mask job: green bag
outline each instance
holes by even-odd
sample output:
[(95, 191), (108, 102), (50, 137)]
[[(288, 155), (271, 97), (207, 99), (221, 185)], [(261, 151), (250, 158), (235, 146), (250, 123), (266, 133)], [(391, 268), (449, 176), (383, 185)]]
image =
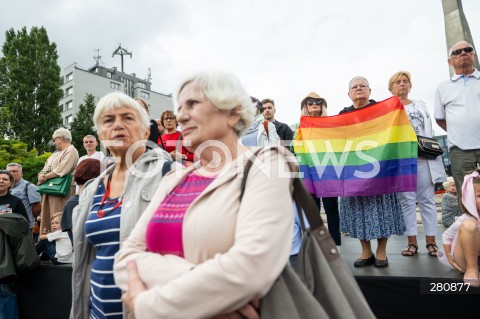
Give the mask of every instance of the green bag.
[(72, 174), (67, 174), (66, 176), (53, 178), (48, 180), (44, 183), (37, 187), (37, 192), (48, 195), (61, 196), (66, 196), (69, 192), (72, 179)]

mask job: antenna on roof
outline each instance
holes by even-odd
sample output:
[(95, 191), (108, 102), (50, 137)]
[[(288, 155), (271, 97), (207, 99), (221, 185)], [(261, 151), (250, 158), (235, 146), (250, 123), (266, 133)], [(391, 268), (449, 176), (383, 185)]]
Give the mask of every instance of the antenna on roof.
[(103, 63), (103, 62), (99, 53), (100, 49), (94, 49), (94, 51), (96, 54), (97, 55), (93, 57), (96, 62), (97, 67), (98, 66), (102, 60), (102, 65)]
[(151, 75), (151, 68), (148, 68), (148, 72), (146, 81), (151, 82), (151, 78), (152, 80)]
[(125, 48), (122, 48), (120, 42), (119, 45), (117, 49), (113, 52), (112, 57), (116, 55), (120, 55), (121, 57), (121, 71), (124, 72), (124, 67), (123, 56), (126, 55), (130, 55), (130, 58), (132, 58), (132, 52), (128, 52)]

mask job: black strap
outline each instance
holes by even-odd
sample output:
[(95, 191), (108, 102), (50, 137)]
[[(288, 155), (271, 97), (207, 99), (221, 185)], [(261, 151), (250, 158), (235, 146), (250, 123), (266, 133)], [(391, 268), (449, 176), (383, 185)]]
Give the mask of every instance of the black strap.
[(171, 167), (173, 163), (173, 161), (169, 160), (167, 161), (165, 161), (162, 168), (162, 176), (165, 176), (171, 169)]
[(26, 183), (24, 191), (28, 199), (28, 188), (30, 184), (33, 184), (27, 181), (26, 182)]
[(161, 144), (162, 149), (166, 150), (165, 149), (165, 147), (162, 137), (163, 134), (160, 134), (159, 137)]
[[(299, 177), (295, 177), (293, 181), (293, 199), (297, 207), (299, 213), (298, 213), (302, 228), (303, 231), (306, 231), (305, 227), (305, 223), (303, 219), (305, 214), (310, 226), (310, 230), (315, 230), (320, 227), (325, 225), (320, 215), (320, 211), (317, 206), (312, 197), (306, 189), (303, 183)], [(252, 157), (249, 157), (244, 169), (243, 177), (241, 185), (240, 201), (242, 200), (245, 190), (246, 186), (246, 182), (249, 171), (253, 164)], [(253, 158), (257, 156), (263, 149), (260, 149), (253, 154)], [(302, 214), (302, 210), (304, 214)]]

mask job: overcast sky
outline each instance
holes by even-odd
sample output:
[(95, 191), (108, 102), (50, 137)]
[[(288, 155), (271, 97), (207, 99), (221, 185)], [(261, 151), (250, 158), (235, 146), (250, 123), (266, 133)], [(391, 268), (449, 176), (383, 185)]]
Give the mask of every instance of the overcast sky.
[[(401, 1), (361, 0), (300, 0), (294, 1), (272, 0), (138, 0), (17, 0), (3, 3), (0, 12), (0, 44), (4, 42), (5, 31), (11, 28), (18, 30), (25, 26), (45, 26), (51, 40), (56, 43), (62, 70), (74, 62), (85, 69), (94, 66), (94, 49), (99, 49), (105, 67), (120, 67), (120, 56), (111, 57), (119, 43), (133, 53), (133, 58), (124, 57), (125, 72), (146, 78), (150, 67), (153, 91), (172, 94), (181, 78), (193, 71), (212, 67), (228, 70), (238, 75), (251, 95), (260, 99), (268, 97), (275, 100), (277, 108), (276, 119), (289, 124), (299, 121), (300, 113), (300, 101), (312, 90), (327, 99), (329, 115), (337, 114), (342, 108), (351, 104), (347, 95), (349, 79), (357, 75), (363, 75), (369, 80), (372, 90), (371, 98), (379, 101), (389, 97), (387, 82), (390, 76), (399, 69), (412, 72), (413, 88), (409, 98), (424, 100), (433, 114), (433, 100), (437, 84), (449, 77), (442, 0), (405, 0)], [(475, 43), (480, 43), (480, 19), (476, 18), (480, 12), (480, 0), (463, 0), (463, 6)]]

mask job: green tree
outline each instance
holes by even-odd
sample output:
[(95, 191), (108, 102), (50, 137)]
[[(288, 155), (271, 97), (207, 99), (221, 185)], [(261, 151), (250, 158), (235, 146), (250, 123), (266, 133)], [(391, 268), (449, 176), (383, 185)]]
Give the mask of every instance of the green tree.
[(11, 136), (12, 135), (12, 131), (10, 126), (11, 118), (11, 113), (8, 107), (0, 107), (0, 138), (6, 138)]
[(86, 94), (84, 101), (80, 106), (75, 118), (70, 125), (72, 137), (72, 143), (78, 151), (80, 156), (86, 155), (86, 151), (83, 146), (83, 137), (86, 135), (92, 135), (96, 136), (94, 129), (93, 116), (94, 110), (97, 102), (95, 96), (90, 94)]
[(24, 26), (21, 31), (15, 32), (13, 28), (5, 32), (5, 42), (2, 48), (3, 56), (0, 60), (0, 100), (3, 107), (7, 107), (11, 115), (9, 120), (13, 138), (26, 143), (29, 149), (35, 148), (41, 152), (48, 148), (47, 144), (50, 140), (54, 130), (60, 126), (61, 120), (59, 105), (59, 101), (63, 94), (59, 87), (60, 81), (60, 68), (57, 62), (58, 56), (55, 42), (50, 42), (45, 28), (32, 27), (29, 34)]
[(0, 169), (5, 169), (7, 164), (12, 162), (21, 163), (24, 174), (24, 179), (34, 183), (37, 183), (37, 174), (43, 167), (46, 161), (51, 154), (52, 153), (47, 152), (38, 157), (36, 149), (27, 150), (27, 145), (23, 142), (12, 140), (0, 140)]

